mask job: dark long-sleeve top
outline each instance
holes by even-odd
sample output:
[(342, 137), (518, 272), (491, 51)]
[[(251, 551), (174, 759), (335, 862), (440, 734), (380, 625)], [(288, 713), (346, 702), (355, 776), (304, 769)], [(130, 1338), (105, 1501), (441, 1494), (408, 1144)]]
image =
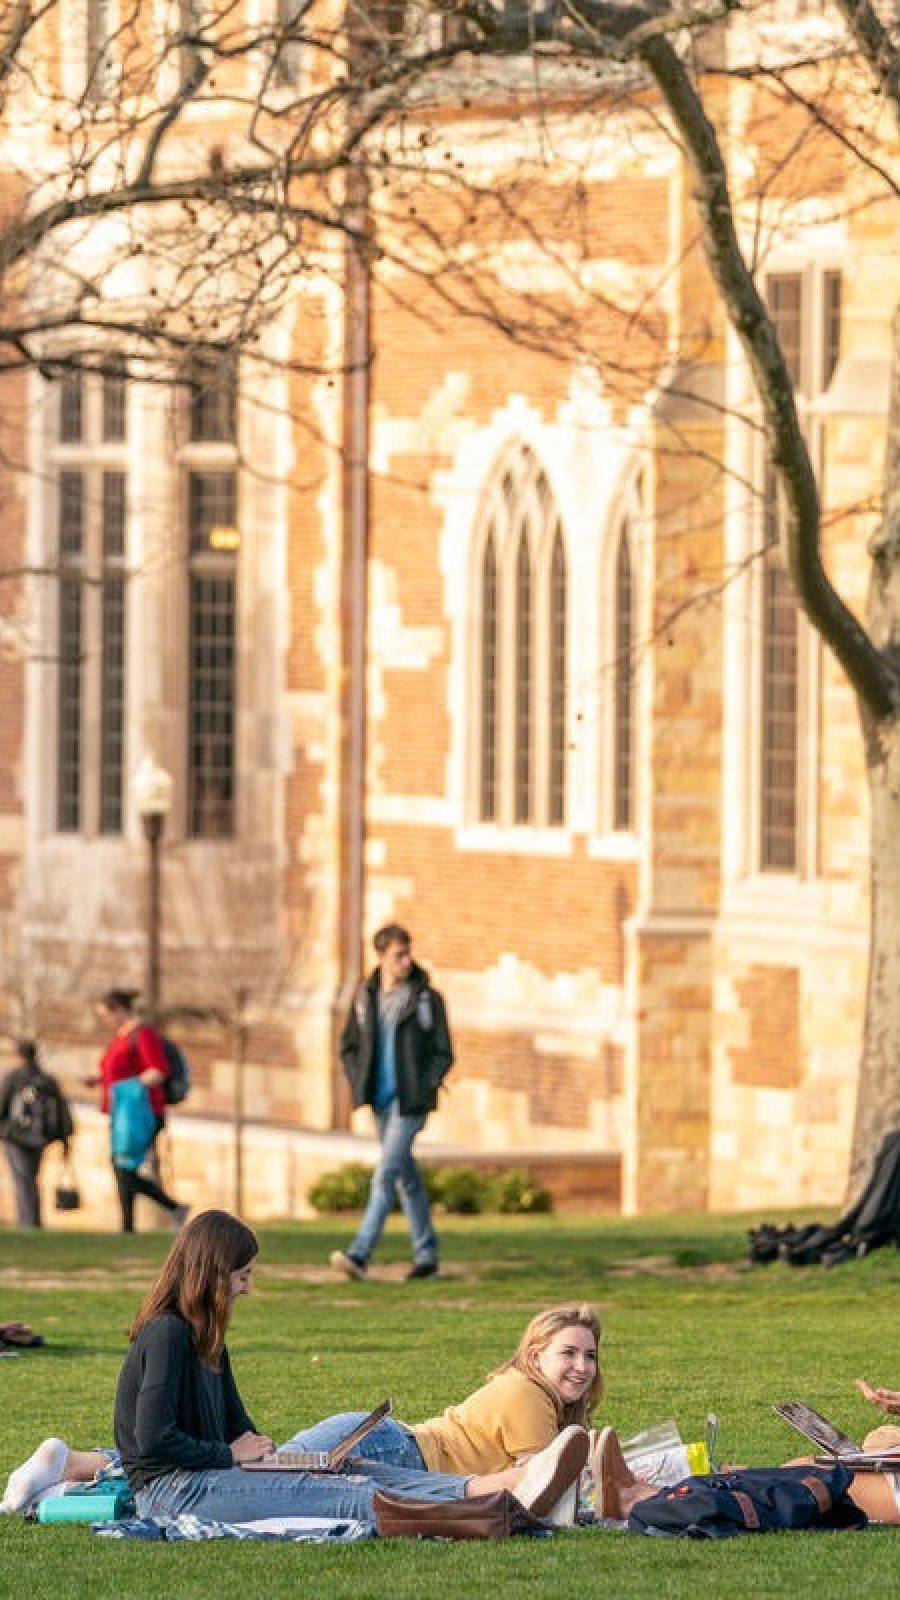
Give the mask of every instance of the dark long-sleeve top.
[(257, 1431), (245, 1410), (232, 1375), (227, 1350), (223, 1349), (220, 1368), (217, 1372), (203, 1365), (196, 1353), (189, 1325), (175, 1313), (164, 1313), (144, 1325), (129, 1349), (117, 1385), (114, 1418), (114, 1436), (130, 1485), (136, 1491), (161, 1475), (177, 1469), (231, 1468), (230, 1443), (246, 1431)]

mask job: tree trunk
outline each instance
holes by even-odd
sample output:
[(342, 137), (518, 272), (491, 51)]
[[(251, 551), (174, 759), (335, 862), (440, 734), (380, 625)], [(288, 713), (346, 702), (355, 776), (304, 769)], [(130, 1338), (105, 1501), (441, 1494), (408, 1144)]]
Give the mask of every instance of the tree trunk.
[(870, 1174), (873, 1158), (885, 1134), (900, 1127), (900, 718), (865, 729), (867, 764), (871, 809), (870, 866), (870, 949), (863, 1043), (857, 1090), (857, 1102), (849, 1178), (849, 1196), (855, 1196)]
[[(870, 852), (871, 935), (863, 1046), (849, 1178), (850, 1194), (855, 1194), (870, 1173), (873, 1157), (884, 1135), (900, 1125), (900, 708), (891, 716), (876, 719), (864, 704), (861, 713), (871, 805)], [(896, 673), (900, 657), (900, 309), (893, 319), (891, 403), (885, 454), (882, 523), (869, 545), (872, 567), (867, 620), (872, 641)]]

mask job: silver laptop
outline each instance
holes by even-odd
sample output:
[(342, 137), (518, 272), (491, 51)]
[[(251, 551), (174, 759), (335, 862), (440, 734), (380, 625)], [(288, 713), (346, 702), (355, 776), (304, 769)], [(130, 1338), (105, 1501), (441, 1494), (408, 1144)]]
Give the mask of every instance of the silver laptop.
[(841, 1457), (860, 1453), (861, 1446), (833, 1424), (821, 1414), (802, 1401), (797, 1400), (773, 1405), (773, 1410), (821, 1451), (831, 1456)]
[(816, 1459), (830, 1462), (839, 1461), (854, 1471), (872, 1471), (900, 1473), (900, 1450), (865, 1451), (851, 1438), (822, 1415), (800, 1400), (774, 1405), (773, 1410), (813, 1444), (823, 1453)]
[(295, 1450), (285, 1449), (253, 1462), (243, 1462), (239, 1465), (246, 1470), (269, 1471), (288, 1471), (335, 1472), (341, 1470), (356, 1447), (392, 1409), (392, 1401), (387, 1397), (355, 1427), (329, 1450)]

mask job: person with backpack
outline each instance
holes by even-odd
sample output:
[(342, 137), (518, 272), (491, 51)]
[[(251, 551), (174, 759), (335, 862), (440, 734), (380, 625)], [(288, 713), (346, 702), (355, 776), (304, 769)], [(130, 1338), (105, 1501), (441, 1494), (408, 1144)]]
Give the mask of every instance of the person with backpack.
[[(111, 1117), (112, 1161), (121, 1212), (122, 1232), (133, 1233), (135, 1196), (142, 1194), (169, 1212), (174, 1226), (180, 1229), (190, 1210), (164, 1191), (156, 1180), (139, 1170), (141, 1160), (154, 1154), (156, 1141), (165, 1124), (166, 1088), (171, 1072), (165, 1041), (156, 1029), (139, 1021), (135, 1010), (136, 992), (117, 988), (107, 991), (97, 1008), (97, 1016), (112, 1038), (100, 1061), (97, 1076), (84, 1080), (88, 1087), (101, 1087), (101, 1110)], [(116, 1106), (116, 1085), (134, 1079), (144, 1086), (152, 1118), (147, 1125), (147, 1142), (142, 1152), (133, 1150), (130, 1124), (139, 1097), (130, 1092)]]
[(369, 1104), (373, 1110), (381, 1153), (372, 1177), (367, 1206), (355, 1237), (346, 1250), (334, 1250), (329, 1264), (345, 1277), (362, 1280), (398, 1194), (411, 1231), (412, 1264), (406, 1276), (410, 1281), (438, 1275), (438, 1241), (431, 1217), (428, 1196), (413, 1153), (413, 1143), (437, 1104), (439, 1089), (454, 1060), (444, 1002), (425, 970), (412, 959), (410, 932), (394, 922), (379, 929), (372, 940), (379, 961), (367, 979), (358, 987), (341, 1035), (339, 1056), (350, 1087), (354, 1108)]
[(39, 1172), (45, 1149), (54, 1142), (61, 1142), (66, 1158), (74, 1124), (68, 1102), (56, 1079), (42, 1069), (35, 1040), (22, 1038), (16, 1046), (18, 1065), (6, 1075), (0, 1087), (0, 1133), (13, 1184), (18, 1225), (25, 1228), (42, 1227), (39, 1184)]

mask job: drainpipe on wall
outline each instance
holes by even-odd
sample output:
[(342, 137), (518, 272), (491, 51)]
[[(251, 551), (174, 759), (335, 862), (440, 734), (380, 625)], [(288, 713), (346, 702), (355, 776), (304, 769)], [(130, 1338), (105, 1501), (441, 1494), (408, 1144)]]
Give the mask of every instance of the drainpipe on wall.
[(359, 235), (347, 237), (344, 256), (344, 369), (342, 407), (341, 696), (340, 784), (339, 789), (339, 977), (331, 1016), (332, 1073), (331, 1120), (333, 1128), (348, 1128), (351, 1108), (348, 1088), (340, 1064), (338, 1050), (341, 1027), (362, 974), (365, 880), (366, 675), (368, 634), (367, 599), (370, 495), (369, 479), (371, 334), (371, 277), (366, 243), (368, 196), (365, 172), (354, 168), (348, 174), (348, 220), (356, 225)]

